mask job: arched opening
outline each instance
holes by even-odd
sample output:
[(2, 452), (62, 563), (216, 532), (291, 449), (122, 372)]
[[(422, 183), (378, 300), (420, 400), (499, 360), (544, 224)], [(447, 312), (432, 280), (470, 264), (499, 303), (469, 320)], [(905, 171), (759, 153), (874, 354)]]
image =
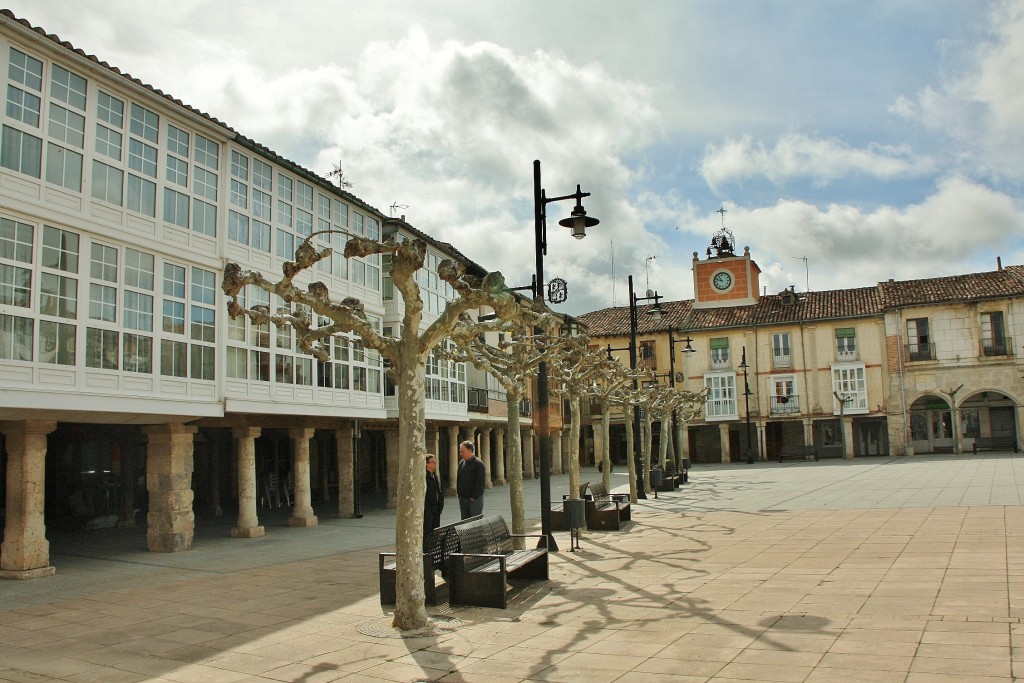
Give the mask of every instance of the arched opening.
[(973, 446), (975, 438), (992, 438), (1016, 442), (1017, 438), (1016, 419), (1016, 404), (1012, 397), (997, 391), (981, 391), (967, 397), (960, 405), (959, 411), (963, 440), (963, 448), (965, 452)]
[(925, 395), (914, 401), (910, 408), (910, 420), (912, 444), (915, 454), (953, 452), (953, 418), (949, 403), (944, 397), (936, 395)]

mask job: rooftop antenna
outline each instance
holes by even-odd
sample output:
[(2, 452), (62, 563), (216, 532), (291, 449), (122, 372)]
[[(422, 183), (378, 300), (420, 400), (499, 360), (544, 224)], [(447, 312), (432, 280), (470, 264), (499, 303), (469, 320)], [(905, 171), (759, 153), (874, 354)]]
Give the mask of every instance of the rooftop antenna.
[(611, 304), (614, 309), (615, 306), (615, 272), (614, 249), (614, 243), (613, 239), (610, 239), (611, 263), (611, 286), (612, 300)]
[(649, 291), (650, 288), (649, 277), (649, 264), (651, 260), (654, 260), (658, 257), (655, 255), (651, 255), (646, 258), (645, 263), (646, 283), (646, 287)]
[(390, 210), (390, 216), (394, 217), (394, 214), (397, 209), (407, 209), (409, 205), (399, 204), (397, 202), (390, 205), (391, 212)]
[(793, 259), (798, 260), (802, 260), (805, 266), (805, 291), (809, 292), (809, 279), (808, 258), (805, 256), (801, 256), (799, 257), (790, 257)]
[(353, 185), (346, 176), (340, 161), (339, 163), (334, 165), (332, 171), (329, 172), (324, 176), (329, 179), (334, 178), (340, 189), (345, 190), (352, 188)]

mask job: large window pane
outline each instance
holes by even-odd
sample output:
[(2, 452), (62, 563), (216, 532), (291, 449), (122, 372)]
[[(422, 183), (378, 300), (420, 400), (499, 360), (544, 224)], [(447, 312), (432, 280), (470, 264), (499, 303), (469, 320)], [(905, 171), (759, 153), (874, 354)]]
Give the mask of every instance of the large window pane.
[(76, 353), (76, 325), (40, 320), (39, 325), (39, 362), (52, 364), (75, 365)]
[(33, 344), (33, 319), (15, 316), (0, 314), (0, 359), (23, 361), (31, 361)]
[(116, 370), (120, 368), (119, 357), (119, 333), (113, 330), (88, 328), (86, 338), (86, 363), (87, 367), (112, 370)]

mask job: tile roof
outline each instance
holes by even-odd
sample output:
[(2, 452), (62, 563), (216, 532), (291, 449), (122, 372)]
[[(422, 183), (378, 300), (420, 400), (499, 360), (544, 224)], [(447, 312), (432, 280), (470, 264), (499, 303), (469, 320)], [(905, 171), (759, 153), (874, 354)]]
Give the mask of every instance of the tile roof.
[[(642, 333), (680, 329), (688, 331), (741, 328), (880, 316), (888, 309), (913, 305), (950, 303), (1011, 296), (1024, 296), (1024, 266), (1012, 265), (996, 271), (916, 280), (881, 282), (872, 287), (798, 293), (794, 303), (785, 303), (783, 294), (765, 295), (754, 305), (694, 309), (692, 300), (662, 302), (662, 307), (669, 313), (655, 323), (647, 313), (653, 305), (638, 306), (638, 331)], [(629, 307), (613, 307), (590, 312), (579, 316), (579, 320), (588, 326), (591, 337), (629, 335)]]
[(884, 308), (890, 308), (933, 303), (970, 301), (984, 299), (1024, 295), (1024, 266), (1016, 266), (1012, 265), (1000, 270), (952, 276), (904, 281), (892, 281), (882, 282), (878, 285)]

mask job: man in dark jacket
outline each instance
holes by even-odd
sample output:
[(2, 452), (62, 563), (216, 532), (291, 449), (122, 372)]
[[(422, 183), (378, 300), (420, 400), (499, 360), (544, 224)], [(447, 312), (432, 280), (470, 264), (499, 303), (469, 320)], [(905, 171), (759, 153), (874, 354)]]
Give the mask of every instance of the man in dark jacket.
[(426, 490), (424, 500), (423, 535), (424, 547), (425, 551), (430, 532), (440, 526), (441, 515), (444, 505), (444, 495), (439, 478), (436, 471), (437, 467), (436, 457), (429, 453), (426, 457)]
[(473, 516), (482, 514), (486, 472), (483, 462), (475, 456), (475, 447), (472, 441), (464, 441), (459, 445), (460, 460), (457, 476), (457, 491), (460, 507), (461, 519), (466, 519)]

